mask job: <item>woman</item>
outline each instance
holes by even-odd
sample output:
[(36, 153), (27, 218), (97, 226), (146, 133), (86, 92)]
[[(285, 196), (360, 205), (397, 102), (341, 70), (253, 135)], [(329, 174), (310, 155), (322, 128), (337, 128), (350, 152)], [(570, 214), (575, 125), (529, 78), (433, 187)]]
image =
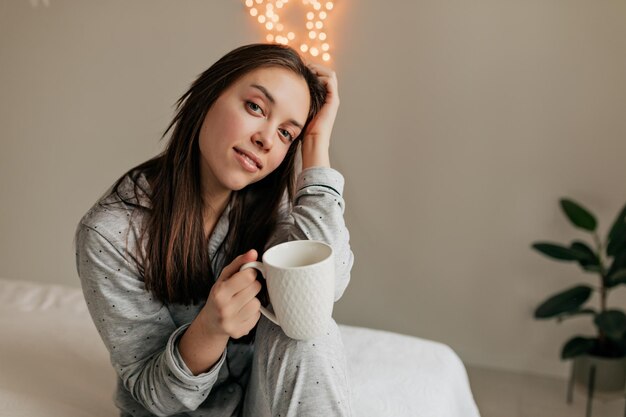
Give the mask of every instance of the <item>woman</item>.
[[(232, 50), (203, 73), (177, 103), (177, 113), (165, 133), (172, 131), (167, 148), (159, 155), (125, 173), (81, 220), (76, 231), (76, 264), (90, 314), (106, 346), (118, 378), (115, 402), (122, 416), (175, 415), (208, 416), (334, 416), (351, 415), (344, 349), (335, 321), (326, 335), (310, 342), (294, 341), (259, 313), (265, 294), (253, 268), (238, 272), (242, 264), (259, 259), (265, 249), (287, 240), (310, 239), (323, 240), (334, 247), (336, 267), (335, 301), (339, 299), (348, 284), (353, 259), (343, 218), (343, 176), (330, 167), (328, 151), (331, 133), (339, 103), (335, 73), (324, 67), (303, 62), (296, 52), (287, 46), (256, 44)], [(295, 158), (301, 148), (302, 171), (295, 180)]]

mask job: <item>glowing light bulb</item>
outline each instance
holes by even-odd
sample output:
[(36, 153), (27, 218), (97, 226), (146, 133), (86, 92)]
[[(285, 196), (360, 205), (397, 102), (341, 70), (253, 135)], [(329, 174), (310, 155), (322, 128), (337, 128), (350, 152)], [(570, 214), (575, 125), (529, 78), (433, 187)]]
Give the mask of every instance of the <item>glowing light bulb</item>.
[[(281, 17), (282, 8), (288, 5), (289, 0), (242, 0), (252, 17), (263, 26), (264, 38), (269, 43), (286, 44), (293, 44), (298, 36), (298, 42), (296, 47), (303, 53), (307, 53), (321, 61), (328, 61), (332, 59), (330, 52), (331, 46), (327, 39), (328, 35), (325, 31), (325, 24), (334, 6), (335, 0), (302, 0), (305, 10), (305, 29), (300, 26), (301, 33), (288, 27), (293, 23), (290, 15)], [(300, 0), (295, 1), (300, 4)], [(300, 38), (304, 34), (304, 39)], [(300, 25), (303, 23), (295, 23)]]

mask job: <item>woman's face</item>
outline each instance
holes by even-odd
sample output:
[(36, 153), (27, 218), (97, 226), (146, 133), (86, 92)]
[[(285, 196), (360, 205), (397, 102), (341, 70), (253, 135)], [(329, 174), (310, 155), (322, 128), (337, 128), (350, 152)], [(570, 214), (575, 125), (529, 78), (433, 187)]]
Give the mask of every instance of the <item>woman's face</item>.
[(255, 70), (243, 76), (224, 91), (210, 108), (203, 122), (199, 136), (200, 159), (203, 189), (215, 197), (234, 190), (239, 190), (250, 184), (260, 180), (276, 169), (282, 162), (293, 140), (299, 135), (308, 115), (310, 103), (309, 89), (305, 80), (291, 71), (280, 67), (269, 67)]

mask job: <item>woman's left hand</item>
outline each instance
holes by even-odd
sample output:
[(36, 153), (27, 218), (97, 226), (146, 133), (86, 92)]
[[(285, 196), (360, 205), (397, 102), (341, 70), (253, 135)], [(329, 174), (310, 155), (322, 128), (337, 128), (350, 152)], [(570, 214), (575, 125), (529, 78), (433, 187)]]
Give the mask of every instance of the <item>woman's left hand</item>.
[(302, 145), (302, 159), (303, 169), (315, 166), (321, 166), (330, 167), (329, 155), (330, 139), (332, 131), (339, 105), (339, 100), (337, 84), (337, 78), (335, 72), (329, 68), (318, 64), (311, 63), (307, 65), (318, 77), (321, 82), (326, 88), (327, 92), (325, 102), (320, 110), (309, 124), (307, 129), (304, 134)]

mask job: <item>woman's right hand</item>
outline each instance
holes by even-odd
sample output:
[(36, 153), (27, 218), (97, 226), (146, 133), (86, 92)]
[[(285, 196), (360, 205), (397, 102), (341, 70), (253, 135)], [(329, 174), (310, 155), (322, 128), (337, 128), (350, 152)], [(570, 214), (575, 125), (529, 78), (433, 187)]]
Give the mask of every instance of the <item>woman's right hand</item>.
[(238, 257), (225, 267), (212, 288), (205, 305), (183, 334), (178, 345), (179, 351), (183, 360), (194, 376), (206, 372), (214, 366), (222, 355), (230, 337), (239, 338), (248, 334), (259, 320), (261, 303), (256, 297), (261, 288), (261, 284), (256, 280), (256, 269), (249, 269), (239, 272), (239, 268), (246, 263), (255, 261), (258, 255), (255, 250), (251, 250)]
[(209, 334), (216, 336), (221, 335), (237, 339), (246, 335), (251, 331), (259, 320), (261, 303), (256, 296), (261, 290), (261, 283), (256, 280), (257, 271), (252, 268), (242, 271), (238, 271), (245, 263), (256, 261), (258, 256), (256, 250), (251, 250), (246, 253), (237, 257), (227, 266), (223, 270), (211, 289), (206, 303), (200, 313), (205, 330)]

